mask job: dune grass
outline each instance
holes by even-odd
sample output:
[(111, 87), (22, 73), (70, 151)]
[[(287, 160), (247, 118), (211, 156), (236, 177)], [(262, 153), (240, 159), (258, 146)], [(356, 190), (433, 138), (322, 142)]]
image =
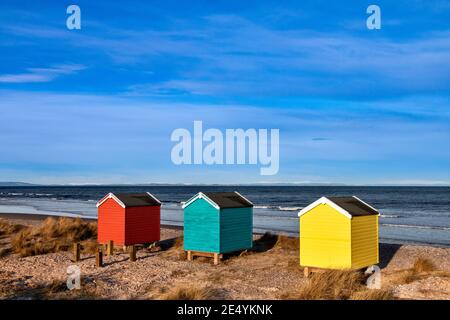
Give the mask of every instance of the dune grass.
[(0, 219), (0, 236), (8, 236), (13, 234), (16, 233), (24, 228), (24, 226), (17, 224), (13, 224), (4, 219)]
[(164, 256), (177, 260), (183, 260), (187, 257), (185, 257), (184, 246), (184, 240), (182, 236), (181, 236), (174, 239), (167, 245), (163, 245), (163, 252)]
[(97, 227), (95, 222), (87, 222), (78, 218), (74, 219), (70, 218), (47, 218), (41, 225), (34, 227), (28, 227), (11, 236), (11, 243), (12, 251), (19, 254), (23, 257), (62, 251), (66, 251), (76, 242), (80, 242), (87, 249), (92, 251), (95, 245), (94, 244), (97, 233)]
[(352, 300), (392, 300), (396, 298), (394, 296), (392, 292), (393, 291), (381, 289), (372, 289), (370, 290), (359, 291), (354, 293), (350, 296), (351, 301)]
[(96, 291), (95, 286), (82, 284), (81, 289), (71, 290), (68, 289), (65, 281), (61, 280), (54, 280), (50, 282), (41, 282), (36, 284), (31, 287), (25, 287), (18, 285), (11, 285), (5, 288), (0, 288), (0, 298), (5, 299), (34, 300), (95, 300), (100, 298)]
[(415, 260), (415, 261), (412, 268), (412, 271), (417, 274), (418, 273), (434, 271), (436, 270), (436, 268), (433, 262), (426, 258), (420, 257)]
[(215, 297), (215, 293), (213, 289), (206, 287), (202, 287), (194, 284), (189, 286), (182, 285), (176, 286), (172, 288), (168, 291), (162, 294), (157, 297), (158, 300), (206, 300), (211, 299)]
[(367, 300), (392, 299), (393, 297), (389, 291), (381, 290), (369, 290), (365, 285), (365, 278), (362, 272), (342, 270), (325, 270), (327, 271), (318, 272), (313, 274), (306, 284), (304, 284), (295, 291), (293, 291), (282, 294), (281, 299), (304, 300), (337, 300), (362, 299)]
[(428, 259), (423, 257), (418, 257), (415, 261), (411, 268), (404, 270), (397, 279), (396, 282), (398, 284), (408, 284), (421, 279), (432, 275), (436, 270), (436, 268), (432, 261)]
[(299, 247), (299, 238), (291, 237), (284, 235), (278, 235), (277, 238), (277, 240), (274, 247), (277, 248), (289, 250), (293, 250), (298, 251)]

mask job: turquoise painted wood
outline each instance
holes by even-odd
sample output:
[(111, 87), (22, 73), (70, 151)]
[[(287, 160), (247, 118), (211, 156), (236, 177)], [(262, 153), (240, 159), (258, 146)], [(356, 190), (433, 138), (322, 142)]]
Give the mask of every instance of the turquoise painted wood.
[(221, 209), (220, 219), (221, 225), (220, 223), (221, 245), (220, 243), (221, 253), (231, 252), (235, 251), (248, 249), (252, 248), (253, 240), (253, 208), (231, 208), (227, 209)]
[(204, 199), (197, 199), (184, 209), (184, 250), (219, 253), (225, 253), (252, 248), (253, 239), (253, 208), (230, 208), (218, 210), (215, 208)]
[(220, 253), (220, 241), (219, 218), (219, 211), (203, 199), (198, 199), (184, 209), (184, 249), (188, 250)]

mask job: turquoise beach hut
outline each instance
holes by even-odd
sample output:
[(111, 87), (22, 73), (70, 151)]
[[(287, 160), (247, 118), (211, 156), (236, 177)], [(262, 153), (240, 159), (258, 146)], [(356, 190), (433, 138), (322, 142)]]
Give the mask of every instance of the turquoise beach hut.
[(248, 249), (252, 248), (253, 238), (253, 204), (247, 199), (237, 192), (218, 192), (204, 193), (200, 192), (189, 200), (183, 204), (184, 214), (184, 248), (188, 253), (188, 259), (191, 260), (194, 255), (204, 256), (213, 255), (215, 259), (214, 263), (218, 263), (219, 254)]

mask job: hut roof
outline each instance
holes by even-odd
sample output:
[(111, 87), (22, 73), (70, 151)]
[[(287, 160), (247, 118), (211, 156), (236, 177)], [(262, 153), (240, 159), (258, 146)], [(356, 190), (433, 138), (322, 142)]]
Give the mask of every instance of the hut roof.
[(183, 209), (188, 206), (198, 198), (202, 198), (211, 203), (216, 209), (235, 208), (253, 207), (254, 204), (237, 192), (234, 192), (210, 192), (204, 193), (200, 192), (189, 200), (183, 205)]
[(109, 198), (113, 199), (120, 204), (124, 208), (128, 207), (151, 206), (160, 206), (161, 202), (155, 197), (151, 193), (145, 192), (147, 193), (137, 193), (133, 194), (129, 193), (122, 193), (116, 194), (110, 193), (97, 203), (97, 207), (98, 207)]
[(327, 204), (331, 206), (351, 219), (354, 216), (378, 215), (379, 213), (377, 210), (365, 202), (355, 196), (348, 196), (346, 197), (323, 197), (308, 206), (304, 208), (299, 212), (299, 216), (304, 214), (320, 204)]

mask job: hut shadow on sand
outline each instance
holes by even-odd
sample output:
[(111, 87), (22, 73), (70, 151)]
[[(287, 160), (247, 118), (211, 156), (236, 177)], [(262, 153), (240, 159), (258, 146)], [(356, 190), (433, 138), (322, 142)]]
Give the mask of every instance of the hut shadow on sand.
[(159, 251), (167, 251), (171, 249), (177, 249), (182, 250), (183, 248), (183, 238), (181, 237), (174, 237), (176, 238), (171, 238), (158, 241), (157, 243), (157, 247), (159, 247)]
[[(274, 234), (269, 233), (265, 233), (253, 241), (253, 246), (251, 249), (229, 253), (223, 255), (224, 260), (225, 260), (242, 255), (244, 252), (253, 253), (262, 253), (270, 250), (275, 247), (278, 241), (279, 236)], [(159, 241), (157, 244), (157, 251), (162, 252), (172, 251), (174, 250), (179, 251), (183, 251), (183, 242), (182, 237), (177, 237)]]
[(402, 247), (402, 245), (396, 244), (380, 243), (379, 246), (379, 262), (378, 266), (382, 269), (387, 267), (395, 255), (398, 250)]
[(279, 240), (279, 236), (271, 233), (267, 232), (253, 240), (253, 245), (251, 249), (246, 250), (242, 251), (238, 251), (224, 254), (223, 256), (225, 260), (240, 256), (246, 253), (252, 254), (257, 253), (263, 253), (268, 251), (274, 248), (277, 244)]
[[(279, 240), (279, 236), (271, 233), (267, 232), (257, 238), (253, 241), (253, 245), (252, 249), (247, 250), (248, 253), (261, 253), (266, 252), (274, 248), (277, 244)], [(398, 250), (403, 246), (398, 244), (397, 244), (379, 243), (379, 259), (380, 261), (378, 265), (382, 269), (387, 267), (395, 255)], [(183, 251), (183, 241), (181, 236), (173, 238), (162, 240), (157, 243), (158, 248), (157, 251), (162, 252), (172, 250)], [(224, 260), (241, 255), (243, 251), (240, 251), (224, 255)]]

